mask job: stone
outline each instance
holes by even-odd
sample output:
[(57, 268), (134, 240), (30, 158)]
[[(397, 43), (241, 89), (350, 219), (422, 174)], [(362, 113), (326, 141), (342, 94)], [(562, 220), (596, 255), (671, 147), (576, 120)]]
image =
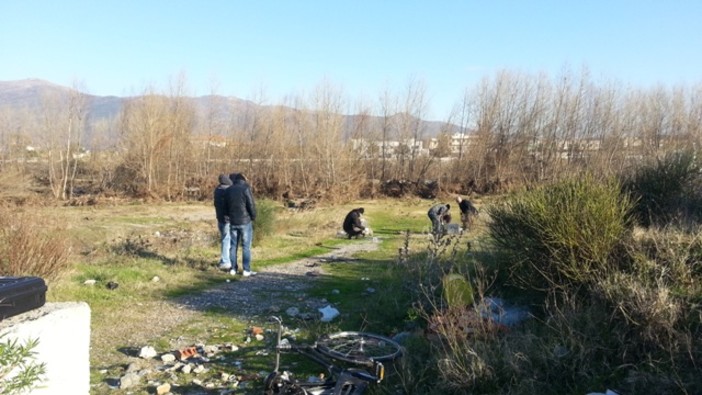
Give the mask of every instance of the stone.
[(121, 389), (125, 389), (130, 388), (138, 384), (141, 380), (141, 375), (140, 375), (136, 372), (129, 372), (120, 378), (119, 387)]
[(161, 360), (164, 362), (174, 362), (176, 359), (175, 355), (171, 353), (166, 353), (161, 356)]
[(144, 346), (146, 347), (142, 347), (140, 351), (138, 356), (141, 358), (145, 359), (149, 359), (153, 358), (157, 356), (157, 353), (155, 349), (151, 346)]
[(156, 387), (156, 394), (159, 395), (164, 395), (169, 393), (171, 389), (171, 385), (169, 383), (165, 383), (160, 385)]

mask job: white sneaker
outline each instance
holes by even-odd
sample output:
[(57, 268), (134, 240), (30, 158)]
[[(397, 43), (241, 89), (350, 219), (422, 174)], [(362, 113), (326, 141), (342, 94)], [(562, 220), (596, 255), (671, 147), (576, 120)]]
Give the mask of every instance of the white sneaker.
[(220, 270), (222, 270), (226, 271), (231, 269), (231, 264), (227, 263), (220, 263), (218, 267), (219, 267)]
[(257, 272), (251, 271), (243, 271), (243, 276), (246, 277), (252, 276), (256, 274), (257, 274)]
[(230, 270), (229, 274), (233, 276), (237, 275), (238, 274), (236, 270), (232, 269), (233, 270)]

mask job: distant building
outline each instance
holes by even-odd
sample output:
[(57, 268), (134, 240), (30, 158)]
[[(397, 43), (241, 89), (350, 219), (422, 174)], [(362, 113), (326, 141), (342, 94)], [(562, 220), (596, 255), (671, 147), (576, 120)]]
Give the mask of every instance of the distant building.
[(226, 148), (227, 144), (227, 140), (225, 137), (218, 135), (205, 136), (201, 135), (191, 136), (191, 143), (195, 146), (201, 148), (205, 148), (209, 147), (214, 148)]
[(395, 158), (401, 155), (403, 149), (406, 149), (406, 155), (408, 155), (412, 152), (413, 148), (417, 154), (424, 155), (425, 151), (423, 148), (423, 140), (407, 139), (402, 142), (394, 140), (380, 141), (371, 141), (364, 139), (351, 139), (352, 149), (367, 157), (382, 157), (384, 152), (386, 158)]

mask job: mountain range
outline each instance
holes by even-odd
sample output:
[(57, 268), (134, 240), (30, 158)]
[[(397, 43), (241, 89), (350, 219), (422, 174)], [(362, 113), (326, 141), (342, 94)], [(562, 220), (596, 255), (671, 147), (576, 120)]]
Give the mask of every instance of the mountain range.
[[(0, 81), (0, 113), (4, 111), (25, 111), (31, 114), (41, 114), (45, 98), (49, 97), (66, 99), (76, 91), (72, 88), (59, 85), (40, 79), (26, 79), (13, 81)], [(114, 119), (119, 115), (125, 102), (133, 97), (99, 96), (84, 93), (91, 122), (95, 122), (104, 119)], [(203, 114), (214, 99), (226, 103), (226, 108), (233, 112), (244, 112), (252, 106), (260, 106), (250, 101), (230, 96), (200, 96), (189, 98)], [(442, 122), (422, 120), (424, 138), (435, 137), (446, 124)], [(344, 114), (345, 122), (349, 129), (345, 135), (348, 136), (356, 114)], [(231, 116), (231, 119), (243, 119), (244, 117)], [(371, 117), (379, 122), (380, 117)], [(291, 107), (289, 111), (295, 111)]]

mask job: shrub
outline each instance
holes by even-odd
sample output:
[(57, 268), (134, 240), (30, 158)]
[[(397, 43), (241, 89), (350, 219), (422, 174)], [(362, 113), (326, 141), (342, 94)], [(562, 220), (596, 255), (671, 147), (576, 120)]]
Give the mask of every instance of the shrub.
[(700, 204), (702, 200), (699, 188), (701, 166), (695, 154), (689, 151), (667, 153), (663, 159), (657, 160), (638, 168), (630, 175), (624, 177), (623, 187), (632, 197), (635, 202), (634, 211), (637, 219), (642, 226), (662, 225), (677, 219), (689, 219), (699, 222), (702, 212), (700, 212)]
[(450, 274), (444, 276), (442, 279), (442, 290), (444, 299), (448, 307), (460, 307), (471, 306), (474, 301), (473, 288), (466, 278), (460, 274)]
[(513, 261), (510, 268), (511, 278), (515, 283), (528, 289), (547, 290), (568, 289), (595, 281), (614, 266), (617, 259), (612, 259), (630, 229), (630, 213), (632, 205), (627, 196), (622, 194), (619, 183), (613, 180), (598, 182), (592, 177), (587, 176), (581, 179), (568, 180), (536, 188), (508, 198), (502, 203), (487, 208), (492, 220), (488, 224), (488, 232), (497, 245), (507, 252)]
[(0, 395), (5, 395), (23, 393), (35, 387), (40, 380), (46, 369), (45, 364), (38, 364), (33, 361), (35, 355), (34, 348), (38, 345), (38, 340), (31, 340), (24, 344), (19, 344), (16, 339), (0, 343)]
[(276, 209), (276, 205), (270, 200), (261, 199), (256, 201), (256, 219), (253, 224), (254, 232), (253, 244), (258, 245), (263, 240), (273, 233), (275, 220)]
[(38, 218), (29, 214), (11, 212), (8, 208), (0, 211), (0, 275), (11, 276), (21, 276), (30, 275), (49, 278), (57, 276), (61, 270), (67, 266), (71, 251), (71, 247), (65, 232), (57, 225), (52, 225), (44, 218)]
[(30, 181), (28, 176), (17, 170), (9, 169), (10, 168), (0, 170), (0, 200), (21, 202), (30, 195)]

